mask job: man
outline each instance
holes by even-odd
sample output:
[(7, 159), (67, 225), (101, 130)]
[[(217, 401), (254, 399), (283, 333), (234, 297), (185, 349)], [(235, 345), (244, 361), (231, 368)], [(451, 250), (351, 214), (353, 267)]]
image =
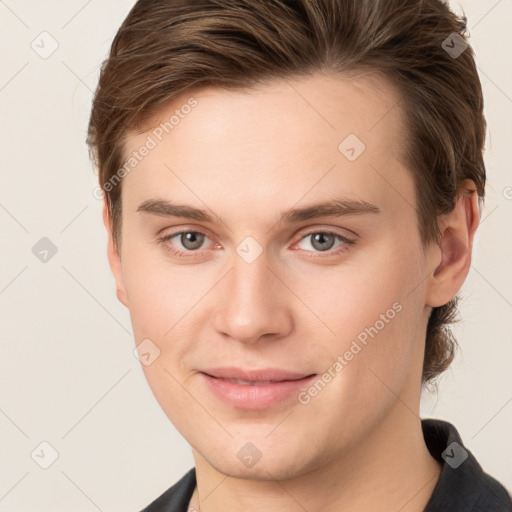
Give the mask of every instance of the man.
[(104, 221), (109, 236), (108, 255), (120, 300), (129, 310), (145, 376), (164, 411), (191, 446), (196, 467), (144, 510), (148, 511), (397, 511), (512, 510), (512, 502), (505, 488), (481, 469), (450, 423), (419, 418), (420, 390), (450, 365), (455, 344), (447, 326), (456, 314), (456, 295), (467, 275), (485, 187), (483, 98), (472, 52), (464, 37), (465, 24), (440, 1), (399, 0), (139, 0), (120, 27), (102, 71), (91, 114), (88, 140), (99, 169), (101, 191), (105, 192)]

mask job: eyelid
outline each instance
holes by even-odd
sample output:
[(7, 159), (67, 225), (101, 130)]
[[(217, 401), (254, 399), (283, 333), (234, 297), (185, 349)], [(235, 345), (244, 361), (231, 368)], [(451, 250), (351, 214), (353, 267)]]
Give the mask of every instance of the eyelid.
[(166, 238), (174, 236), (178, 234), (191, 232), (198, 233), (202, 234), (213, 240), (215, 239), (210, 230), (202, 226), (188, 225), (182, 225), (178, 226), (172, 227), (167, 227), (159, 230), (155, 235)]
[(329, 227), (316, 226), (312, 227), (308, 227), (303, 231), (299, 231), (299, 234), (293, 236), (299, 236), (299, 240), (292, 245), (295, 245), (301, 241), (306, 237), (315, 234), (319, 233), (331, 235), (338, 238), (342, 240), (348, 244), (354, 244), (359, 237), (356, 233), (350, 230), (344, 228), (344, 231), (349, 231), (351, 235), (344, 234), (337, 231), (334, 227)]

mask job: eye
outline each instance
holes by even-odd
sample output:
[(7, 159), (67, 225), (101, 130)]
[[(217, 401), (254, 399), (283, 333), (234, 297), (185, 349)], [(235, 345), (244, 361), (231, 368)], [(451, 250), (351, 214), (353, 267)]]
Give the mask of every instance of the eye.
[[(336, 233), (321, 231), (314, 231), (316, 232), (311, 232), (303, 236), (297, 246), (301, 249), (308, 251), (311, 251), (311, 247), (313, 248), (313, 252), (329, 252), (330, 255), (348, 250), (346, 246), (354, 243), (354, 241)], [(332, 250), (339, 248), (341, 247), (341, 250)]]
[(185, 256), (194, 255), (190, 253), (198, 252), (203, 248), (205, 241), (210, 240), (208, 236), (202, 232), (189, 230), (191, 231), (182, 231), (167, 235), (164, 236), (158, 240), (168, 251), (178, 256)]
[[(192, 230), (185, 230), (166, 235), (158, 239), (159, 243), (164, 246), (165, 250), (179, 257), (192, 257), (201, 254), (201, 249), (206, 249), (208, 240), (219, 249), (220, 245), (216, 244), (203, 232)], [(326, 253), (325, 256), (331, 256), (348, 250), (348, 245), (353, 245), (355, 241), (337, 233), (317, 230), (303, 235), (301, 239), (295, 246), (300, 249), (310, 253), (317, 254)]]

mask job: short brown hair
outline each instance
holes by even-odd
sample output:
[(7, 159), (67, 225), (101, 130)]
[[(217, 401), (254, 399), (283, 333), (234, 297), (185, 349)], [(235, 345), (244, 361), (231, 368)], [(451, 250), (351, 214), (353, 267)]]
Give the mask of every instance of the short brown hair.
[[(240, 90), (275, 80), (309, 75), (316, 71), (337, 73), (360, 69), (369, 69), (382, 73), (394, 82), (404, 101), (406, 143), (405, 160), (415, 179), (418, 227), (424, 246), (439, 239), (438, 215), (452, 211), (463, 179), (474, 180), (479, 198), (483, 202), (486, 176), (483, 155), (486, 124), (483, 112), (483, 96), (472, 49), (466, 45), (466, 17), (454, 14), (442, 0), (138, 0), (114, 37), (109, 56), (103, 64), (92, 107), (87, 140), (94, 163), (98, 167), (100, 185), (105, 191), (116, 245), (120, 243), (121, 209), (121, 184), (108, 189), (104, 186), (124, 164), (124, 138), (129, 130), (139, 129), (155, 114), (183, 93), (208, 87)], [(453, 359), (456, 342), (448, 325), (456, 320), (458, 296), (444, 305), (433, 309), (427, 326), (423, 382), (429, 382), (446, 369)], [(449, 51), (450, 47), (463, 50), (459, 56)]]

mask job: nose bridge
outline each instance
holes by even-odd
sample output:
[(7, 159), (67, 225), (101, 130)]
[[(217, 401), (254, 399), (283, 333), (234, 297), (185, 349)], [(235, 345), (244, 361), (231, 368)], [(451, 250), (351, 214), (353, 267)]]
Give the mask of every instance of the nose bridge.
[(255, 257), (253, 252), (251, 259), (245, 256), (251, 249), (245, 253), (234, 255), (232, 270), (229, 274), (224, 285), (222, 303), (216, 312), (215, 319), (215, 326), (218, 331), (227, 334), (241, 342), (249, 343), (257, 341), (264, 334), (276, 334), (285, 332), (291, 325), (291, 318), (286, 305), (285, 297), (279, 292), (275, 277), (269, 267), (270, 262), (263, 251)]
[(254, 261), (246, 260), (242, 257), (237, 256), (234, 260), (233, 265), (233, 270), (231, 278), (232, 292), (237, 298), (240, 305), (251, 304), (257, 307), (262, 295), (267, 295), (270, 285), (269, 281), (271, 274), (267, 266), (268, 263), (266, 255), (260, 254)]

